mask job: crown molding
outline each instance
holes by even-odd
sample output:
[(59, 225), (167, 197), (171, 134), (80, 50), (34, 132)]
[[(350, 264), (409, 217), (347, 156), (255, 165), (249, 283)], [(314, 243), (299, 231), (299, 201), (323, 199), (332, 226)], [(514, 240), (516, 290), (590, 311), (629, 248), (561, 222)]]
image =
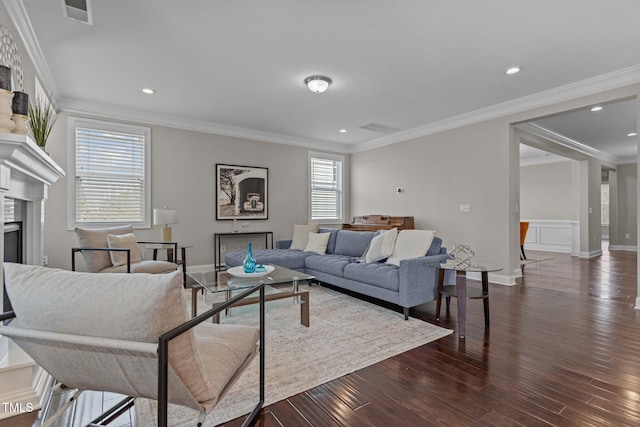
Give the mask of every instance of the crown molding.
[(516, 99), (441, 120), (428, 124), (409, 129), (390, 135), (351, 145), (351, 152), (363, 151), (457, 128), (545, 106), (554, 104), (640, 82), (640, 64), (563, 86)]
[(323, 150), (346, 154), (348, 147), (340, 144), (310, 139), (298, 138), (287, 135), (209, 122), (146, 112), (140, 110), (124, 108), (120, 106), (113, 106), (104, 104), (87, 102), (69, 98), (61, 98), (57, 104), (60, 109), (71, 114), (100, 116), (108, 119), (121, 121), (141, 123), (199, 132), (259, 141), (319, 150)]
[(572, 159), (556, 155), (550, 155), (545, 157), (533, 158), (520, 160), (520, 165), (521, 167), (542, 165), (558, 163), (564, 162), (568, 162)]
[(21, 0), (2, 0), (5, 7), (20, 37), (35, 68), (38, 75), (41, 79), (44, 87), (49, 93), (51, 102), (55, 105), (55, 101), (60, 97), (60, 92), (42, 51), (23, 3)]
[(550, 130), (534, 123), (522, 123), (514, 126), (517, 128), (525, 132), (535, 135), (553, 142), (557, 144), (590, 157), (596, 158), (603, 161), (616, 164), (618, 160), (616, 157), (608, 154)]

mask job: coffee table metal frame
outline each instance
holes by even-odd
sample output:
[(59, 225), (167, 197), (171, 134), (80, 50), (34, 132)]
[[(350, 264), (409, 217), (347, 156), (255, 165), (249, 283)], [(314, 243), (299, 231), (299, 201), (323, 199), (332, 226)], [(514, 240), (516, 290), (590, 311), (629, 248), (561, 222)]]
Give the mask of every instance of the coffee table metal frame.
[[(310, 323), (309, 318), (309, 291), (299, 291), (299, 282), (312, 280), (315, 277), (275, 265), (274, 271), (264, 276), (245, 278), (234, 277), (225, 271), (214, 270), (188, 273), (189, 279), (186, 286), (192, 288), (192, 312), (194, 317), (197, 313), (197, 293), (201, 290), (217, 293), (225, 292), (225, 301), (231, 299), (233, 291), (250, 288), (261, 282), (280, 290), (281, 285), (292, 283), (292, 289), (265, 295), (265, 302), (289, 298), (293, 298), (295, 302), (299, 302), (301, 313), (301, 324), (309, 328)], [(248, 297), (229, 307), (226, 311), (228, 316), (230, 308), (259, 303), (258, 297)], [(214, 322), (219, 323), (219, 314), (213, 317)], [(209, 283), (206, 279), (213, 275), (215, 279)], [(217, 306), (222, 303), (214, 303), (213, 307)]]

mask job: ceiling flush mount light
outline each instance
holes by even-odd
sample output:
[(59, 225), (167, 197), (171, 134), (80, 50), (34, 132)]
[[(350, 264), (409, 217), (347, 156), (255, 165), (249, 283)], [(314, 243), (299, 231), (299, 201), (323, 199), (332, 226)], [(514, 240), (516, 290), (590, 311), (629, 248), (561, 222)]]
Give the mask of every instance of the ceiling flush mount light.
[(635, 132), (631, 132), (626, 135), (630, 137), (637, 136), (637, 133)]
[(339, 132), (341, 133), (345, 133), (348, 131), (345, 129), (340, 129)]
[(604, 108), (601, 106), (595, 106), (591, 108), (590, 111), (595, 112), (600, 111)]
[(330, 85), (331, 85), (332, 81), (329, 77), (324, 76), (320, 75), (308, 76), (304, 81), (307, 86), (312, 92), (317, 93), (321, 93), (327, 90)]
[(511, 75), (516, 74), (522, 70), (518, 67), (512, 67), (508, 69), (504, 72), (508, 75)]
[(153, 89), (149, 88), (143, 88), (142, 91), (144, 94), (153, 94), (156, 92)]

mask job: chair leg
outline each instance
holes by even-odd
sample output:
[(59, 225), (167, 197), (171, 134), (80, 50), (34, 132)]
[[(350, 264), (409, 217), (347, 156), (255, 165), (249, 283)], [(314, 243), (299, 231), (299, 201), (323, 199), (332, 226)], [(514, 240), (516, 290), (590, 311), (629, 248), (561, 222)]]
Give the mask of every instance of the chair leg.
[(409, 318), (409, 308), (407, 307), (403, 307), (404, 319), (404, 320), (408, 320)]
[(525, 260), (527, 259), (524, 251), (524, 247), (525, 246), (521, 245), (521, 252), (522, 258), (520, 258)]
[(96, 427), (109, 425), (114, 420), (134, 406), (134, 398), (129, 396), (122, 400), (88, 424), (88, 427)]
[(69, 400), (55, 413), (44, 422), (40, 427), (50, 427), (54, 422), (58, 420), (58, 419), (79, 397), (83, 391), (81, 390), (76, 390)]

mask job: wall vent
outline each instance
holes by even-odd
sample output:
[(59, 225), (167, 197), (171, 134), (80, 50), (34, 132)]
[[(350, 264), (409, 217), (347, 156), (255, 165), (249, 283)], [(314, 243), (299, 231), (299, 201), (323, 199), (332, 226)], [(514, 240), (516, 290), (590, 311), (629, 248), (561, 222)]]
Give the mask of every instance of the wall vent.
[(62, 3), (65, 16), (70, 19), (91, 25), (92, 23), (91, 9), (90, 4), (90, 0), (62, 0)]
[(400, 129), (390, 126), (372, 122), (372, 123), (362, 126), (359, 128), (375, 132), (382, 133), (391, 133), (399, 131)]

